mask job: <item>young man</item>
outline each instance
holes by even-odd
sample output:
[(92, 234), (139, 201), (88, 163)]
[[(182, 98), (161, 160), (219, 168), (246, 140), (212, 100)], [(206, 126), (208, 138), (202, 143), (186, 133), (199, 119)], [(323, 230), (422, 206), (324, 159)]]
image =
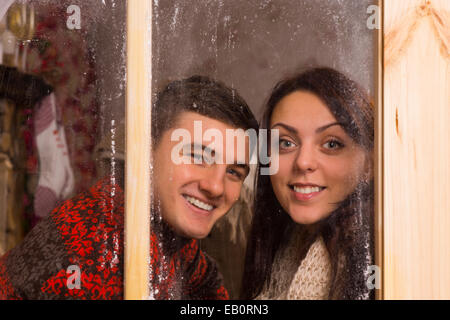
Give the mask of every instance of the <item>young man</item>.
[[(248, 173), (249, 154), (236, 149), (235, 138), (227, 136), (227, 131), (238, 129), (257, 129), (257, 123), (248, 107), (235, 91), (205, 77), (194, 77), (170, 83), (159, 95), (152, 109), (153, 173), (150, 268), (152, 299), (227, 299), (228, 295), (214, 261), (200, 250), (197, 240), (207, 236), (215, 222), (227, 212), (238, 199), (243, 181)], [(111, 176), (98, 183), (89, 190), (64, 203), (34, 228), (21, 244), (0, 258), (0, 299), (121, 299), (123, 295), (123, 243), (124, 195), (117, 177)], [(198, 131), (213, 133), (209, 138)]]

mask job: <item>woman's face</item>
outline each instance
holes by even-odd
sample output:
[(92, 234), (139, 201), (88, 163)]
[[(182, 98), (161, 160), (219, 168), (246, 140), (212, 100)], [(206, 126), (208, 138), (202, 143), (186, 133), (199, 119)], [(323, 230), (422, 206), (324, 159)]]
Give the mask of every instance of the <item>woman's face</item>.
[(270, 128), (279, 130), (280, 140), (279, 170), (276, 174), (271, 176), (271, 182), (276, 196), (281, 205), (296, 223), (309, 225), (317, 222), (327, 217), (338, 207), (339, 203), (347, 198), (355, 189), (359, 181), (365, 178), (365, 173), (369, 172), (370, 162), (363, 148), (358, 145), (350, 138), (324, 103), (314, 94), (304, 91), (296, 91), (283, 98), (276, 106), (271, 117)]

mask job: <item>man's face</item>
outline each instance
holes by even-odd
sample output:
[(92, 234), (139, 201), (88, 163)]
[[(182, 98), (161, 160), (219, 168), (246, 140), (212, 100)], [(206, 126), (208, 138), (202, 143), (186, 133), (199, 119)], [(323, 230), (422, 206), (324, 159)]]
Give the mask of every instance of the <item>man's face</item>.
[[(201, 239), (207, 236), (211, 230), (215, 222), (225, 214), (239, 198), (242, 184), (248, 173), (248, 165), (249, 161), (248, 152), (244, 152), (243, 159), (241, 153), (236, 152), (237, 144), (234, 138), (227, 137), (226, 130), (233, 130), (237, 129), (228, 124), (193, 112), (184, 112), (179, 115), (173, 128), (164, 132), (158, 144), (153, 152), (153, 163), (154, 167), (153, 184), (155, 199), (155, 204), (159, 206), (162, 217), (172, 228), (177, 234), (189, 238)], [(204, 134), (209, 129), (214, 129), (216, 134), (220, 133), (223, 139), (222, 144), (215, 139), (205, 139), (194, 134), (194, 121), (198, 125), (201, 120), (202, 130)], [(181, 129), (189, 133), (191, 141), (185, 143), (179, 139), (172, 140), (172, 132)], [(205, 147), (217, 160), (213, 163), (204, 160), (202, 151)], [(174, 152), (182, 159), (183, 163), (174, 160)], [(202, 159), (201, 163), (194, 163), (194, 159)], [(248, 141), (246, 140), (245, 149), (248, 150)], [(179, 143), (184, 143), (181, 151)], [(234, 143), (228, 143), (227, 138)], [(235, 156), (230, 158), (231, 152)]]

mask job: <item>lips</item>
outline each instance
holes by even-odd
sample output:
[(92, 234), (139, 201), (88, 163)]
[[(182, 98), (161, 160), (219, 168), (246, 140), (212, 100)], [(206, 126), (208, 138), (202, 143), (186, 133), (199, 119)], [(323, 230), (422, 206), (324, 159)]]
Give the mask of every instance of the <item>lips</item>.
[(314, 193), (315, 192), (319, 192), (326, 188), (325, 187), (313, 186), (315, 187), (310, 186), (306, 187), (293, 186), (292, 189), (296, 192), (304, 194)]
[(183, 196), (188, 203), (197, 209), (207, 212), (210, 212), (216, 208), (217, 207), (212, 204), (204, 201), (205, 200), (200, 200), (200, 199), (193, 196), (183, 194)]
[(294, 185), (289, 185), (289, 187), (292, 191), (295, 198), (300, 201), (308, 201), (318, 196), (322, 193), (322, 191), (326, 189), (326, 187), (324, 187), (312, 184), (292, 184)]

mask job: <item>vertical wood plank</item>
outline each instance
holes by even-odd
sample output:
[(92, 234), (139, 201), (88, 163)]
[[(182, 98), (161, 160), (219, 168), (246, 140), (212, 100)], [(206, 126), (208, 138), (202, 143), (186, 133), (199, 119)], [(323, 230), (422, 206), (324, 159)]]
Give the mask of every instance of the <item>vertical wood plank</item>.
[(126, 118), (126, 146), (125, 223), (125, 299), (130, 300), (148, 299), (149, 295), (150, 205), (150, 182), (151, 112), (151, 52), (152, 0), (127, 0), (127, 95)]
[(446, 51), (445, 43), (449, 41), (448, 37), (450, 25), (450, 1), (432, 0), (397, 0), (384, 2), (384, 138), (384, 284), (384, 299), (450, 299), (450, 196), (450, 93), (450, 57)]
[[(384, 267), (383, 256), (383, 243), (384, 239), (383, 232), (383, 179), (384, 175), (383, 170), (383, 99), (383, 23), (383, 14), (384, 0), (379, 0), (377, 4), (380, 9), (380, 23), (381, 29), (376, 31), (374, 36), (374, 40), (376, 44), (374, 72), (376, 80), (375, 99), (374, 103), (375, 107), (375, 115), (374, 119), (375, 123), (374, 166), (374, 194), (375, 224), (374, 228), (375, 258), (375, 264), (380, 267), (381, 273), (381, 278), (383, 278), (383, 271)], [(375, 291), (375, 297), (378, 301), (383, 299), (383, 286)]]

